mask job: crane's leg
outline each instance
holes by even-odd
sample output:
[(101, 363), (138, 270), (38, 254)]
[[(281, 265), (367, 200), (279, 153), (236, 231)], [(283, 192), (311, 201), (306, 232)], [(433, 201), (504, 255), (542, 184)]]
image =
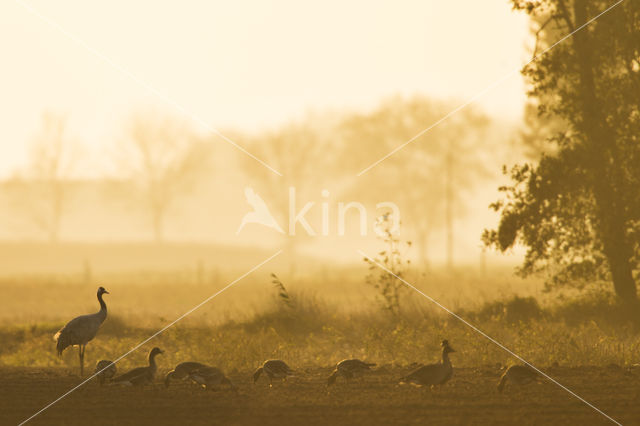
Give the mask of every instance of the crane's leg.
[(81, 378), (83, 375), (84, 357), (85, 347), (87, 346), (83, 345), (80, 345), (79, 349), (80, 353), (80, 368)]
[(83, 375), (82, 350), (82, 345), (78, 345), (78, 354), (80, 366), (80, 370), (81, 376)]

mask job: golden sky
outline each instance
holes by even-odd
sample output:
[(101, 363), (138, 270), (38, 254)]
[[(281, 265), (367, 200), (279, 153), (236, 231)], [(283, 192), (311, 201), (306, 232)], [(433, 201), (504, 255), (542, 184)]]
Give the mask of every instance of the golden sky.
[[(80, 44), (90, 47), (222, 132), (228, 127), (257, 130), (301, 116), (310, 110), (370, 109), (385, 96), (418, 93), (440, 97), (469, 98), (505, 74), (521, 66), (529, 58), (526, 47), (528, 35), (526, 16), (512, 12), (508, 0), (412, 1), (375, 1), (365, 0), (312, 2), (290, 0), (221, 2), (217, 1), (139, 1), (23, 0), (27, 4), (77, 38), (75, 42), (26, 9), (19, 1), (0, 2), (0, 52), (3, 64), (0, 85), (0, 176), (5, 176), (25, 162), (29, 139), (36, 129), (43, 109), (51, 109), (69, 114), (71, 131), (90, 154), (79, 174), (99, 170), (106, 147), (118, 137), (123, 119), (139, 107), (156, 106), (170, 111), (172, 107)], [(524, 97), (521, 77), (516, 74), (477, 102), (493, 114), (513, 119), (519, 117)]]

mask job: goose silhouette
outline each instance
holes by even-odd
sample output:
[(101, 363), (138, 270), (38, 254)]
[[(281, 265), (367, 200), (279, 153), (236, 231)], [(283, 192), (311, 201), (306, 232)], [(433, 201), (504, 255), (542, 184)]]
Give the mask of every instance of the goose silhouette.
[(245, 187), (244, 193), (248, 204), (253, 207), (253, 211), (251, 211), (244, 216), (240, 225), (235, 235), (238, 235), (246, 224), (251, 223), (257, 223), (276, 230), (280, 233), (285, 233), (278, 224), (271, 214), (264, 200), (250, 187)]

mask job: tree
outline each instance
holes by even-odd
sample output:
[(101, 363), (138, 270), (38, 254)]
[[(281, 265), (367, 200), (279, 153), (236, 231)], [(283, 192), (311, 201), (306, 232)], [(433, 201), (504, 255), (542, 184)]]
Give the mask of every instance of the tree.
[(32, 141), (29, 163), (24, 172), (15, 176), (9, 183), (13, 207), (46, 234), (48, 241), (55, 244), (59, 241), (62, 218), (68, 201), (71, 185), (71, 175), (75, 162), (77, 151), (74, 144), (67, 131), (67, 118), (63, 115), (45, 111), (42, 116), (41, 128)]
[[(465, 109), (455, 116), (432, 129), (418, 140), (389, 157), (353, 182), (353, 190), (360, 199), (365, 198), (378, 203), (384, 197), (399, 204), (403, 223), (412, 235), (411, 239), (418, 248), (418, 255), (422, 261), (428, 262), (428, 247), (433, 232), (444, 228), (445, 232), (447, 266), (452, 267), (454, 254), (454, 221), (466, 213), (465, 200), (476, 185), (488, 175), (487, 163), (482, 153), (486, 147), (481, 145), (488, 121), (483, 114), (473, 109)], [(357, 164), (351, 164), (348, 169), (360, 168), (379, 159), (401, 144), (407, 141), (452, 110), (453, 106), (447, 103), (417, 96), (409, 99), (397, 97), (386, 100), (373, 112), (366, 114), (353, 114), (342, 121), (341, 133), (345, 152), (340, 156), (348, 161), (357, 160)]]
[[(601, 279), (609, 280), (620, 299), (635, 306), (638, 302), (634, 274), (638, 273), (638, 254), (640, 242), (640, 39), (640, 3), (631, 1), (622, 3), (527, 66), (523, 72), (531, 87), (529, 96), (537, 101), (540, 114), (560, 118), (566, 127), (550, 139), (556, 150), (552, 153), (543, 153), (537, 163), (516, 165), (509, 172), (513, 184), (499, 188), (507, 197), (491, 206), (502, 215), (498, 229), (484, 231), (484, 242), (503, 251), (520, 242), (528, 248), (521, 272), (526, 275), (543, 269), (553, 271), (553, 277), (549, 284), (556, 285)], [(515, 9), (522, 10), (537, 19), (544, 15), (567, 35), (609, 7), (611, 2), (582, 0), (568, 1), (556, 0), (526, 1), (513, 0)], [(539, 42), (547, 47), (554, 41), (541, 36)]]
[[(332, 172), (336, 170), (335, 155), (335, 141), (331, 139), (332, 125), (330, 117), (320, 116), (309, 116), (302, 120), (288, 123), (274, 130), (248, 138), (250, 151), (280, 172), (282, 176), (277, 175), (249, 158), (242, 158), (240, 163), (251, 184), (264, 200), (284, 232), (285, 243), (287, 248), (287, 256), (291, 275), (295, 272), (296, 255), (299, 245), (308, 239), (307, 232), (297, 223), (295, 235), (290, 235), (289, 224), (290, 195), (289, 188), (295, 188), (295, 197), (296, 213), (309, 201), (315, 201), (319, 199), (323, 189), (330, 188), (331, 181), (334, 177)], [(317, 228), (310, 225), (314, 232), (320, 232)], [(306, 218), (313, 216), (313, 211)]]
[(143, 199), (150, 218), (154, 239), (158, 243), (163, 241), (166, 218), (174, 202), (191, 188), (204, 164), (208, 153), (184, 124), (171, 117), (148, 113), (135, 115), (128, 124), (126, 141), (116, 155), (116, 161), (125, 171), (128, 176), (144, 194)]

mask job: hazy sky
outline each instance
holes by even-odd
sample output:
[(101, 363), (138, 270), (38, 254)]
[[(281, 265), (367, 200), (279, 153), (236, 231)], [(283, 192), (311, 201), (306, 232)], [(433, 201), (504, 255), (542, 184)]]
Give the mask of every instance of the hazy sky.
[[(468, 98), (528, 60), (526, 16), (512, 12), (508, 0), (420, 1), (245, 1), (225, 2), (203, 1), (148, 1), (24, 0), (68, 32), (218, 129), (233, 127), (256, 130), (294, 118), (310, 110), (370, 109), (386, 95), (419, 93), (441, 97)], [(105, 147), (119, 137), (122, 120), (134, 110), (147, 106), (171, 107), (137, 83), (21, 6), (17, 1), (0, 2), (0, 52), (3, 61), (0, 82), (0, 176), (5, 176), (25, 162), (29, 138), (35, 131), (44, 108), (69, 113), (71, 132), (85, 145), (90, 156), (81, 173), (100, 169)], [(491, 113), (516, 118), (520, 113), (524, 97), (521, 77), (516, 75), (478, 101)]]

